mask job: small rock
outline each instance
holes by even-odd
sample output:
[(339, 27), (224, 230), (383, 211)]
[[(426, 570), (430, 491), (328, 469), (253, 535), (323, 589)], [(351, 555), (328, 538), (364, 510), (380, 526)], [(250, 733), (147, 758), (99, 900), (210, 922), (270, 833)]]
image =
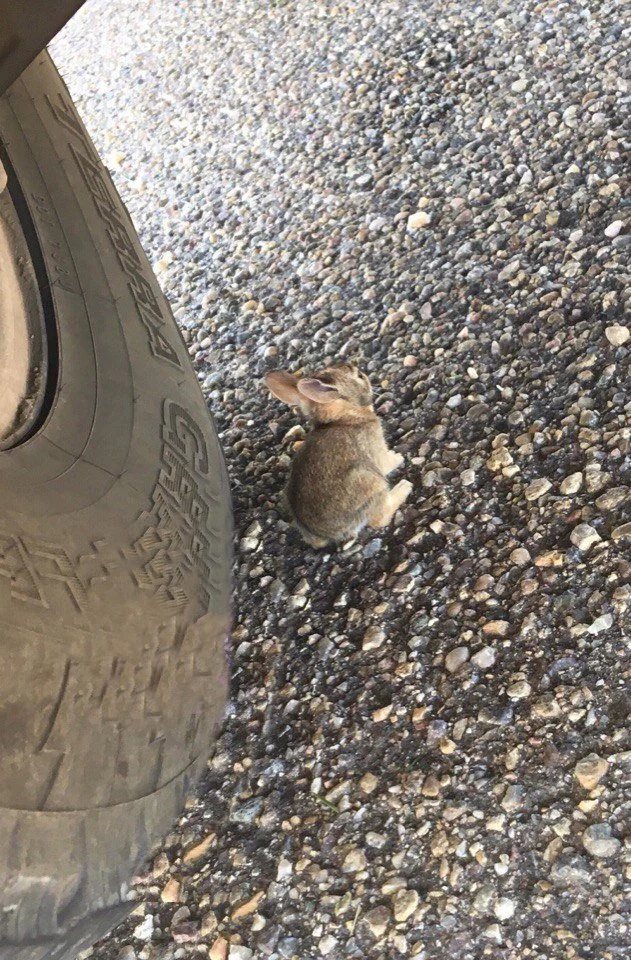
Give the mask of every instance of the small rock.
[(631, 338), (631, 331), (628, 327), (617, 324), (613, 324), (605, 329), (605, 334), (608, 340), (612, 345), (617, 347), (625, 344)]
[(499, 924), (490, 924), (485, 928), (484, 933), (485, 937), (498, 943), (502, 943), (502, 933)]
[(432, 747), (437, 745), (443, 736), (445, 736), (447, 729), (447, 722), (440, 720), (433, 720), (428, 724), (426, 738), (428, 746)]
[(362, 642), (362, 649), (367, 651), (377, 649), (383, 644), (386, 636), (385, 632), (379, 626), (370, 626), (364, 635)]
[(631, 540), (631, 521), (613, 529), (611, 535), (613, 541), (615, 542)]
[(361, 871), (365, 869), (367, 863), (365, 855), (362, 850), (356, 849), (350, 851), (345, 858), (342, 865), (342, 871), (345, 873), (352, 873)]
[(606, 822), (589, 826), (583, 833), (582, 838), (583, 844), (588, 853), (598, 859), (607, 859), (616, 855), (619, 850), (621, 845), (620, 841), (611, 835), (611, 828)]
[(469, 658), (469, 649), (465, 646), (461, 646), (455, 648), (448, 653), (445, 659), (445, 665), (447, 670), (451, 673), (456, 672)]
[(513, 784), (514, 785), (509, 785), (502, 800), (501, 805), (506, 811), (513, 811), (519, 809), (523, 804), (524, 789), (522, 786)]
[(258, 539), (249, 537), (243, 537), (239, 542), (241, 552), (246, 553), (253, 552), (257, 550), (260, 542)]
[(516, 566), (525, 566), (529, 564), (531, 560), (531, 556), (529, 552), (526, 548), (517, 548), (511, 552), (510, 559)]
[(393, 901), (394, 917), (397, 922), (405, 922), (417, 909), (419, 902), (419, 894), (414, 890), (408, 890), (404, 889), (399, 891), (395, 896)]
[(327, 935), (320, 939), (318, 945), (320, 954), (324, 956), (329, 956), (334, 951), (338, 944), (338, 940), (331, 935)]
[(172, 923), (171, 930), (171, 936), (176, 943), (196, 943), (199, 939), (200, 930), (198, 924), (192, 921), (187, 922)]
[(413, 232), (428, 226), (431, 221), (431, 216), (424, 211), (419, 211), (408, 217), (407, 226), (408, 231)]
[(629, 486), (621, 486), (612, 488), (601, 495), (596, 499), (596, 505), (599, 509), (608, 510), (613, 510), (626, 500), (630, 494)]
[(588, 552), (591, 547), (601, 539), (596, 530), (590, 524), (582, 523), (573, 529), (570, 535), (570, 541), (583, 552)]
[(390, 715), (393, 709), (393, 704), (389, 704), (385, 706), (374, 711), (372, 715), (373, 722), (379, 723), (387, 719)]
[(263, 798), (254, 798), (242, 804), (237, 805), (230, 813), (230, 820), (236, 823), (249, 824), (255, 821), (262, 809), (263, 805)]
[(437, 797), (440, 793), (440, 784), (438, 780), (435, 776), (430, 774), (425, 779), (421, 790), (422, 796)]
[(607, 762), (597, 754), (591, 753), (577, 763), (574, 769), (574, 775), (583, 788), (590, 790), (595, 788), (608, 770), (608, 766)]
[(560, 490), (563, 495), (573, 495), (579, 491), (583, 482), (583, 476), (582, 472), (577, 472), (570, 475), (563, 480), (560, 485)]
[(504, 447), (500, 447), (495, 450), (486, 462), (486, 465), (489, 470), (496, 472), (513, 464), (513, 458), (509, 451)]
[(213, 944), (209, 952), (209, 956), (210, 960), (228, 960), (229, 952), (229, 944), (227, 940), (220, 936)]
[(519, 680), (512, 684), (507, 689), (507, 695), (512, 699), (523, 699), (528, 697), (531, 692), (531, 686), (526, 680)]
[(497, 656), (495, 649), (489, 646), (486, 646), (475, 653), (472, 659), (472, 663), (480, 669), (487, 669), (494, 664)]
[[(125, 945), (116, 956), (116, 960), (137, 960), (137, 955), (134, 949), (129, 945)], [(80, 954), (77, 960), (81, 960), (84, 954)], [(86, 957), (91, 954), (85, 954)]]
[(209, 833), (202, 841), (187, 848), (184, 853), (182, 859), (186, 863), (190, 863), (202, 858), (208, 851), (212, 845), (216, 836), (214, 833)]
[(493, 620), (495, 621), (490, 621), (485, 624), (482, 629), (485, 634), (489, 636), (500, 637), (506, 636), (510, 627), (510, 622), (503, 620)]
[(592, 635), (597, 635), (613, 626), (613, 616), (610, 614), (606, 614), (599, 617), (591, 624), (587, 628), (587, 632)]
[(618, 236), (623, 226), (623, 221), (618, 219), (613, 221), (605, 228), (604, 233), (606, 237), (612, 239)]
[(266, 895), (263, 891), (259, 891), (246, 902), (240, 905), (232, 914), (231, 919), (234, 920), (238, 920), (250, 915), (256, 911), (259, 905)]
[(498, 274), (498, 280), (503, 281), (510, 279), (517, 274), (520, 268), (520, 262), (518, 259), (514, 259), (507, 264)]
[(360, 783), (360, 787), (363, 792), (369, 794), (375, 790), (379, 782), (377, 777), (369, 772), (362, 776)]
[(533, 501), (538, 499), (551, 489), (552, 484), (547, 478), (539, 478), (534, 480), (526, 487), (525, 496), (528, 501)]
[(553, 719), (559, 717), (562, 712), (558, 702), (553, 695), (546, 695), (535, 702), (532, 706), (532, 714), (543, 719)]
[(174, 878), (170, 878), (167, 882), (160, 895), (162, 902), (167, 903), (178, 903), (180, 898), (181, 884)]
[(212, 911), (208, 911), (202, 918), (200, 932), (202, 937), (209, 937), (216, 931), (218, 924), (217, 915)]
[(513, 900), (505, 897), (501, 897), (497, 901), (493, 909), (494, 914), (501, 922), (509, 919), (515, 914), (515, 904)]
[(229, 960), (252, 960), (254, 955), (253, 950), (245, 946), (238, 944), (231, 944), (229, 952)]
[(136, 939), (147, 941), (151, 940), (153, 934), (154, 924), (154, 915), (148, 914), (141, 923), (134, 928), (133, 935)]
[(363, 919), (371, 934), (376, 938), (380, 938), (386, 932), (391, 920), (391, 915), (389, 910), (384, 906), (378, 906), (366, 913)]
[(580, 887), (590, 882), (592, 876), (589, 864), (582, 856), (576, 856), (566, 855), (560, 857), (551, 869), (551, 878), (555, 884), (561, 887)]

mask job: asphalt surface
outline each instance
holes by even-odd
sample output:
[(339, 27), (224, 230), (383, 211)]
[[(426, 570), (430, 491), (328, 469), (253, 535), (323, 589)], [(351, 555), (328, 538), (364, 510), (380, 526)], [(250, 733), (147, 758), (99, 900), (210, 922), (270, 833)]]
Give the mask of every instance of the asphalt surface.
[[(95, 960), (425, 958), (429, 960), (618, 960), (629, 951), (629, 635), (631, 631), (631, 435), (629, 279), (629, 20), (625, 3), (444, 2), (322, 3), (90, 0), (53, 46), (55, 56), (173, 304), (222, 437), (232, 478), (237, 532), (233, 697), (206, 783), (139, 882), (136, 914), (90, 954)], [(391, 526), (339, 551), (311, 551), (279, 517), (278, 502), (293, 447), (301, 435), (297, 417), (261, 388), (266, 369), (307, 367), (355, 358), (370, 376), (389, 439), (415, 489)]]

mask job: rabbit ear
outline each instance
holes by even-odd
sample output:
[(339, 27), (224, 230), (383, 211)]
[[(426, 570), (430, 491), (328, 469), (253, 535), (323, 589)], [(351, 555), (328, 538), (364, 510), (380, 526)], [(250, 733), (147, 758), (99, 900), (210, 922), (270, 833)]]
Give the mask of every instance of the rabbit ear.
[(297, 388), (301, 395), (312, 402), (318, 404), (327, 404), (339, 398), (340, 394), (337, 388), (321, 381), (315, 378), (303, 378), (298, 381)]
[(285, 371), (275, 371), (265, 375), (265, 381), (268, 388), (272, 394), (282, 401), (293, 406), (301, 404), (301, 397), (297, 390), (298, 381), (297, 377)]

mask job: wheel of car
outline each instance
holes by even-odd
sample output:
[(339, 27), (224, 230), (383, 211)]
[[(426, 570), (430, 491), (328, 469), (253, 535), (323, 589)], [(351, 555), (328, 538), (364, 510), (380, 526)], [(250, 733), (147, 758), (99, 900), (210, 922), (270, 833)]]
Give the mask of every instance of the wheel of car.
[(203, 769), (224, 705), (227, 685), (226, 646), (229, 618), (231, 520), (227, 477), (217, 437), (182, 340), (124, 208), (47, 53), (39, 56), (0, 100), (0, 157), (9, 181), (3, 202), (5, 232), (24, 292), (23, 305), (31, 320), (29, 375), (3, 439), (0, 456), (0, 958), (6, 960), (67, 960), (104, 933), (131, 908), (125, 900), (126, 885), (138, 865), (167, 831)]

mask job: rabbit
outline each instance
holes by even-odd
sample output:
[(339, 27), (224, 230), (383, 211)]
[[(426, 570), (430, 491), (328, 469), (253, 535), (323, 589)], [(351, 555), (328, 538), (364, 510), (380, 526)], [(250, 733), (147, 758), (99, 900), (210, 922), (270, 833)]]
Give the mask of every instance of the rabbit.
[(368, 377), (352, 364), (340, 364), (323, 369), (310, 376), (297, 376), (281, 370), (268, 373), (264, 380), (272, 394), (287, 404), (298, 407), (309, 417), (312, 428), (293, 459), (284, 498), (288, 512), (305, 541), (315, 548), (351, 541), (364, 526), (379, 527), (386, 526), (413, 489), (411, 483), (402, 479), (392, 488), (385, 477), (403, 464), (403, 457), (387, 448), (380, 420), (373, 408), (372, 391)]

